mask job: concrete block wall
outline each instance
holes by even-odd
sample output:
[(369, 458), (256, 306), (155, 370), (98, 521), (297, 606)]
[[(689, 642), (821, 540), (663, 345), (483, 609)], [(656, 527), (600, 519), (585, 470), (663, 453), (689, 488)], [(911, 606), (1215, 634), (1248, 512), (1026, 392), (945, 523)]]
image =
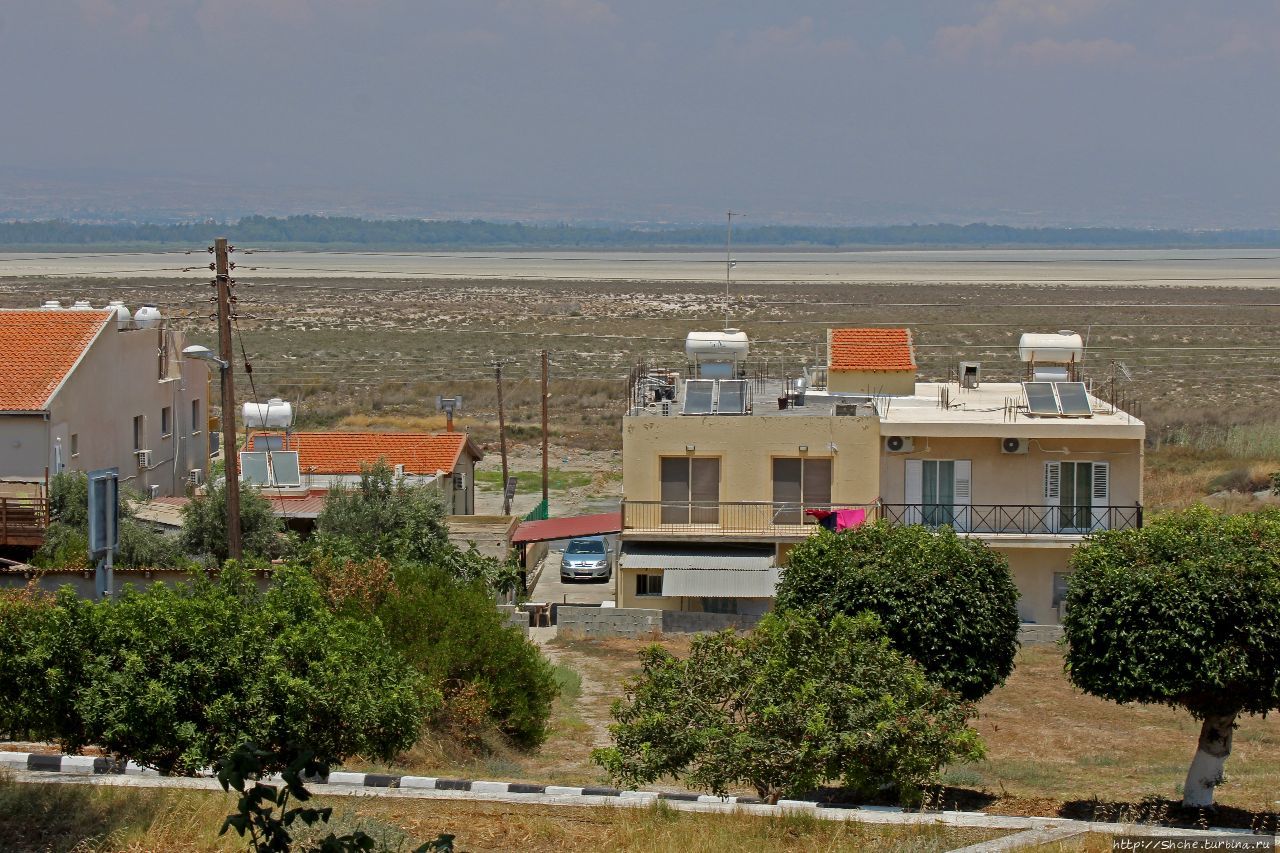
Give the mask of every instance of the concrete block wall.
[(588, 606), (580, 607), (560, 605), (557, 609), (557, 636), (572, 638), (595, 639), (625, 638), (634, 639), (658, 639), (663, 631), (663, 611), (657, 610), (630, 608), (605, 608)]
[(762, 614), (749, 615), (741, 614), (725, 614), (698, 612), (672, 611), (662, 611), (662, 629), (664, 633), (688, 633), (721, 631), (726, 628), (745, 629), (753, 627), (761, 618)]
[(1032, 624), (1022, 624), (1019, 629), (1019, 640), (1022, 646), (1041, 646), (1054, 645), (1061, 641), (1064, 635), (1064, 628), (1060, 625)]

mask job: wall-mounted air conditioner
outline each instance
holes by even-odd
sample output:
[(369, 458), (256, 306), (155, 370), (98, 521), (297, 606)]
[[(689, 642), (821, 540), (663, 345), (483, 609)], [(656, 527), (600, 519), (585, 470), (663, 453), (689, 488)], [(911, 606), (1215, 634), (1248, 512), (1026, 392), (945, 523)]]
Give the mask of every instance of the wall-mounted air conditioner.
[(198, 468), (190, 470), (187, 479), (189, 484), (193, 486), (201, 486), (204, 482), (204, 473), (203, 469)]
[(466, 477), (465, 473), (455, 473), (453, 476), (453, 487), (455, 491), (462, 491), (466, 489)]
[(1025, 438), (1019, 438), (1009, 437), (1001, 440), (1001, 452), (1007, 454), (1027, 454), (1029, 450), (1029, 440)]
[(884, 447), (886, 452), (895, 453), (909, 453), (913, 451), (914, 447), (913, 439), (911, 437), (895, 436), (887, 436), (884, 440)]
[(153, 499), (159, 497), (160, 491), (160, 486), (157, 484), (153, 484), (148, 487), (148, 498)]
[(134, 451), (139, 469), (148, 469), (151, 467), (152, 459), (152, 451), (148, 449)]

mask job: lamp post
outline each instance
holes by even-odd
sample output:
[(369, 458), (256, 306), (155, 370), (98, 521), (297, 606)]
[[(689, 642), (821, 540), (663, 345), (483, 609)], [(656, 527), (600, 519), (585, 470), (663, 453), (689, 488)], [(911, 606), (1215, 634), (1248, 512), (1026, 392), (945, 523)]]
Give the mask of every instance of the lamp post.
[(224, 464), (226, 491), (227, 519), (226, 523), (228, 551), (229, 558), (239, 560), (242, 556), (238, 457), (236, 452), (235, 405), (230, 362), (216, 355), (206, 347), (192, 344), (183, 349), (184, 357), (206, 361), (219, 366), (222, 392), (222, 421)]

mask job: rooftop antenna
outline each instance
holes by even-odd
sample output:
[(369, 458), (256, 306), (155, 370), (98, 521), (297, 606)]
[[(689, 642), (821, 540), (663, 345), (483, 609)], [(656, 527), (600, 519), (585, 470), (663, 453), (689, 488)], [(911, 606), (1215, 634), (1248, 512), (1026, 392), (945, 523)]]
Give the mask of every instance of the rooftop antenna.
[(743, 217), (742, 213), (729, 210), (727, 214), (726, 259), (725, 304), (725, 331), (730, 330), (730, 296), (731, 270), (736, 264), (731, 258), (732, 220), (734, 216)]

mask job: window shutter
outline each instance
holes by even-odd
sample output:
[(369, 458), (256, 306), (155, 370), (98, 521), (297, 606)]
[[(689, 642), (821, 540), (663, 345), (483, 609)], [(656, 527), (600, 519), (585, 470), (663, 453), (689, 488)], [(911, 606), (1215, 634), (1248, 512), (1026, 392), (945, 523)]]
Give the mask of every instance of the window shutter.
[(1046, 462), (1044, 476), (1044, 498), (1046, 506), (1058, 506), (1060, 498), (1061, 462)]
[(922, 520), (921, 510), (923, 485), (923, 477), (922, 460), (914, 459), (905, 460), (904, 502), (907, 506), (905, 511), (903, 520), (908, 524), (919, 524)]
[(1109, 463), (1103, 462), (1094, 462), (1092, 476), (1092, 507), (1104, 507), (1110, 504), (1109, 492)]
[(969, 527), (969, 506), (971, 502), (971, 460), (955, 460), (954, 465), (954, 528), (959, 531), (967, 531)]

